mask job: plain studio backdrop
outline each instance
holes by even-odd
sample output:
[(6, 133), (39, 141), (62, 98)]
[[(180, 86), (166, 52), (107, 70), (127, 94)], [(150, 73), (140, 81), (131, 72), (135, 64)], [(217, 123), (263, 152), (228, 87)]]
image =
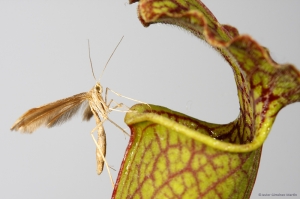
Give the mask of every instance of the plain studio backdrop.
[[(89, 134), (96, 124), (93, 117), (90, 122), (82, 122), (80, 114), (62, 125), (51, 129), (41, 128), (30, 135), (10, 131), (10, 127), (23, 113), (29, 109), (83, 92), (89, 91), (95, 84), (90, 67), (87, 40), (91, 42), (91, 54), (96, 77), (99, 77), (107, 60), (121, 37), (125, 36), (101, 78), (101, 84), (127, 96), (153, 104), (164, 106), (208, 122), (225, 123), (232, 121), (238, 116), (239, 106), (232, 69), (212, 48), (189, 33), (177, 27), (159, 24), (144, 28), (138, 20), (136, 10), (137, 4), (129, 5), (126, 0), (116, 1), (107, 0), (75, 1), (0, 1), (0, 22), (1, 26), (0, 37), (1, 112), (0, 151), (1, 156), (0, 173), (0, 198), (111, 198), (112, 189), (106, 168), (100, 176), (96, 175), (95, 146)], [(292, 63), (300, 70), (300, 14), (298, 1), (207, 1), (203, 1), (222, 24), (226, 23), (237, 27), (241, 34), (249, 34), (270, 50), (273, 58), (280, 63)], [(300, 197), (300, 163), (299, 158), (300, 104), (297, 103), (284, 108), (279, 114), (269, 136), (265, 142), (258, 176), (251, 198), (259, 198), (258, 193), (296, 193)], [(120, 130), (106, 121), (105, 126), (107, 137), (107, 162), (117, 170), (112, 172), (115, 181), (129, 138), (124, 136)], [(124, 128), (128, 127), (123, 121), (124, 113), (114, 112), (109, 117)], [(110, 97), (131, 107), (134, 103), (109, 93)]]

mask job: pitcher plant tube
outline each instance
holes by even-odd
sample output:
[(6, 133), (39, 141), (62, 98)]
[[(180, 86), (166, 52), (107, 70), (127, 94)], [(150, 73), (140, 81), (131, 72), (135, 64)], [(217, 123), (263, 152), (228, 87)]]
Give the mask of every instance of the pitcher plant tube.
[[(215, 17), (203, 3), (197, 0), (140, 0), (138, 4), (138, 15), (141, 22), (146, 27), (154, 23), (173, 24), (185, 29), (206, 42), (222, 55), (232, 68), (234, 73), (240, 107), (240, 112), (236, 120), (227, 124), (216, 124), (202, 121), (160, 106), (151, 105), (151, 108), (142, 104), (137, 104), (131, 108), (132, 112), (126, 114), (125, 121), (131, 130), (131, 136), (116, 184), (112, 198), (214, 198), (249, 198), (254, 185), (260, 161), (262, 146), (268, 135), (279, 111), (288, 104), (300, 101), (300, 73), (293, 65), (287, 64), (280, 65), (271, 58), (268, 49), (260, 45), (248, 35), (240, 35), (237, 29), (229, 25), (221, 25)], [(137, 2), (133, 0), (129, 3)]]

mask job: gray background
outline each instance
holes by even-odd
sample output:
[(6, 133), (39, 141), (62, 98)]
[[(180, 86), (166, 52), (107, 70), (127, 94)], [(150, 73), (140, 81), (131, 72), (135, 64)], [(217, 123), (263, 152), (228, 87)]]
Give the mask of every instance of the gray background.
[[(95, 171), (95, 147), (89, 133), (95, 125), (94, 119), (90, 122), (82, 122), (79, 115), (61, 126), (50, 129), (42, 128), (30, 135), (8, 130), (18, 117), (29, 109), (35, 107), (83, 92), (90, 90), (95, 82), (92, 76), (88, 58), (87, 39), (90, 39), (95, 74), (98, 78), (106, 61), (121, 37), (125, 35), (124, 39), (107, 68), (101, 80), (101, 84), (127, 96), (154, 104), (165, 106), (209, 122), (226, 123), (235, 119), (239, 111), (236, 89), (231, 68), (211, 47), (177, 27), (157, 24), (144, 29), (136, 15), (137, 4), (129, 5), (126, 0), (116, 1), (103, 0), (93, 1), (32, 1), (0, 1), (0, 75), (1, 97), (0, 128), (0, 198), (110, 198), (112, 190), (106, 169), (99, 177)], [(300, 22), (299, 1), (207, 1), (203, 1), (222, 23), (228, 23), (238, 28), (240, 32), (250, 34), (263, 45), (269, 48), (274, 59), (280, 63), (292, 63), (300, 69)], [(300, 166), (299, 155), (300, 103), (285, 107), (280, 113), (265, 144), (257, 180), (251, 198), (259, 198), (257, 193), (296, 193), (300, 198)], [(118, 171), (128, 141), (113, 124), (105, 123), (108, 147), (107, 160)], [(112, 113), (110, 117), (124, 128), (123, 113)], [(109, 97), (124, 102), (129, 106), (135, 103), (117, 97), (110, 93)], [(114, 181), (118, 172), (113, 170)]]

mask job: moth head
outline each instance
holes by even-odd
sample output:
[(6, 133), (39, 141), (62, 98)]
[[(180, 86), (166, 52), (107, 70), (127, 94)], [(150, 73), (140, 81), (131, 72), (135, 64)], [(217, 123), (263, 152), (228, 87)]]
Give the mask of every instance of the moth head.
[(103, 90), (102, 87), (99, 82), (97, 82), (94, 88), (95, 88), (96, 91), (101, 94)]

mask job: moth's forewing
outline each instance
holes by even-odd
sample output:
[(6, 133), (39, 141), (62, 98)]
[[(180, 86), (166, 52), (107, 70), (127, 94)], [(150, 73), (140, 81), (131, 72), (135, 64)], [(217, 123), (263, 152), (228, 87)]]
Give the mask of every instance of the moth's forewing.
[(41, 126), (45, 126), (49, 128), (59, 124), (61, 124), (67, 121), (77, 113), (79, 109), (83, 106), (88, 106), (88, 98), (89, 93), (81, 93), (76, 95), (47, 104), (40, 107), (31, 109), (26, 112), (15, 122), (11, 128), (11, 130), (19, 131), (29, 133), (31, 133)]

